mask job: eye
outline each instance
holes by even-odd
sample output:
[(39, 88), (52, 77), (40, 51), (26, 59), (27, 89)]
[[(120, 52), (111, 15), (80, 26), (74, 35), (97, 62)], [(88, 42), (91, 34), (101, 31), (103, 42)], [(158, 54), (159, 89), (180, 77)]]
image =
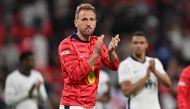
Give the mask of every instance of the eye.
[(146, 42), (140, 42), (140, 44), (144, 44)]
[(93, 22), (97, 20), (94, 18), (84, 18), (82, 19), (81, 20), (81, 21), (86, 22), (88, 21)]
[(83, 18), (83, 19), (80, 20), (82, 21), (88, 21), (88, 19), (87, 18)]
[(90, 21), (97, 21), (93, 18), (90, 18)]

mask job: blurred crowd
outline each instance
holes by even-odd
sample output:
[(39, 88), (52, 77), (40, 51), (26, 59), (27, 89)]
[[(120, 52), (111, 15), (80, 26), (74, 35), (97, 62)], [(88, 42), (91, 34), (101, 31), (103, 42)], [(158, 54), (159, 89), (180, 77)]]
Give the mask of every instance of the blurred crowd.
[[(182, 68), (190, 63), (190, 0), (1, 0), (0, 3), (0, 109), (9, 109), (4, 102), (4, 85), (7, 75), (18, 67), (18, 58), (20, 53), (26, 50), (31, 50), (34, 52), (36, 69), (42, 72), (45, 79), (46, 89), (48, 93), (49, 101), (51, 105), (51, 109), (58, 109), (59, 101), (62, 89), (63, 88), (61, 74), (57, 52), (57, 48), (60, 41), (72, 33), (76, 31), (74, 24), (74, 17), (76, 6), (82, 3), (90, 3), (96, 7), (97, 17), (97, 26), (95, 30), (95, 35), (105, 34), (106, 37), (105, 42), (107, 44), (115, 34), (119, 33), (121, 41), (117, 50), (120, 60), (121, 61), (130, 55), (129, 40), (129, 35), (133, 32), (140, 30), (144, 31), (148, 36), (150, 43), (148, 51), (148, 56), (158, 57), (163, 64), (165, 69), (171, 78), (173, 83), (172, 89), (168, 89), (160, 86), (160, 99), (163, 109), (177, 109), (176, 104), (176, 87), (180, 74)], [(125, 107), (126, 103), (125, 97), (122, 95), (121, 90), (118, 84), (117, 73), (104, 69), (109, 73), (111, 84), (111, 102), (113, 109), (122, 109)]]

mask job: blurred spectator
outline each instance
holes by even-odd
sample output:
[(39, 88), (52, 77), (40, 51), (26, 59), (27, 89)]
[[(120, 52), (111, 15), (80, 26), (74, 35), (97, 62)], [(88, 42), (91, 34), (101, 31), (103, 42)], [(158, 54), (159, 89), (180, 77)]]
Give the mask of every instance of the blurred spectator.
[(5, 78), (5, 74), (2, 70), (2, 68), (0, 68), (0, 108), (3, 109), (8, 109), (8, 107), (5, 102), (4, 99), (4, 84)]
[[(41, 74), (37, 71), (32, 68), (34, 68), (34, 64), (33, 53), (31, 52), (26, 51), (21, 54), (19, 58), (20, 60), (20, 65), (18, 69), (13, 72), (9, 75), (8, 76), (6, 80), (5, 91), (5, 100), (7, 104), (12, 106), (16, 109), (38, 109), (38, 104), (41, 102), (47, 102), (47, 95), (44, 84), (44, 80)], [(48, 108), (47, 104), (44, 108)]]
[(4, 40), (6, 35), (6, 31), (4, 26), (2, 22), (1, 21), (2, 21), (0, 17), (0, 48), (3, 46), (4, 46)]
[(185, 36), (183, 41), (182, 48), (182, 56), (183, 62), (184, 60), (186, 65), (190, 64), (190, 33), (189, 35), (190, 32), (188, 32), (188, 35), (187, 33), (186, 38)]
[(97, 98), (96, 107), (98, 109), (109, 109), (111, 108), (110, 99), (111, 98), (110, 95), (110, 79), (108, 74), (106, 74), (108, 73), (102, 70), (100, 70), (99, 80), (97, 93), (96, 100)]
[(48, 13), (47, 6), (47, 2), (44, 0), (36, 0), (28, 4), (23, 5), (23, 7), (21, 9), (21, 20), (24, 26), (28, 27), (32, 27), (33, 26), (33, 22), (35, 18), (39, 18), (43, 21), (45, 21), (48, 17), (49, 16)]
[(160, 41), (158, 46), (156, 50), (156, 55), (160, 60), (162, 63), (164, 68), (166, 69), (166, 65), (167, 66), (169, 61), (172, 56), (172, 51), (169, 45), (168, 44), (169, 42), (165, 40), (163, 41), (164, 40)]
[[(172, 57), (169, 62), (168, 65), (167, 71), (169, 76), (172, 78), (172, 87), (170, 89), (168, 88), (163, 87), (163, 85), (160, 85), (160, 98), (162, 106), (163, 109), (176, 109), (177, 107), (176, 102), (177, 104), (176, 100), (177, 90), (177, 85), (179, 78), (181, 70), (181, 67), (183, 67), (179, 64), (178, 59), (177, 57)], [(167, 105), (170, 104), (172, 105)]]
[(15, 41), (11, 35), (7, 35), (5, 39), (5, 42), (3, 47), (1, 48), (0, 49), (0, 58), (1, 56), (0, 61), (0, 66), (3, 66), (7, 72), (11, 72), (12, 71), (17, 67), (19, 54), (18, 48), (15, 42)]

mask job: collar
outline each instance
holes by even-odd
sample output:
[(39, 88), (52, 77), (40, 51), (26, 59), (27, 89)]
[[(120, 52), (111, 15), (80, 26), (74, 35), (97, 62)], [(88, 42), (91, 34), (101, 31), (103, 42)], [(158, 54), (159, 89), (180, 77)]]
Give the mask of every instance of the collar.
[(146, 61), (146, 57), (145, 57), (143, 62), (142, 62), (138, 60), (137, 61), (137, 57), (136, 59), (135, 57), (131, 55), (130, 57), (134, 60), (140, 63), (145, 63)]
[(80, 39), (78, 35), (74, 32), (71, 34), (71, 40), (73, 38), (81, 42), (85, 43), (89, 43), (89, 41), (84, 41)]

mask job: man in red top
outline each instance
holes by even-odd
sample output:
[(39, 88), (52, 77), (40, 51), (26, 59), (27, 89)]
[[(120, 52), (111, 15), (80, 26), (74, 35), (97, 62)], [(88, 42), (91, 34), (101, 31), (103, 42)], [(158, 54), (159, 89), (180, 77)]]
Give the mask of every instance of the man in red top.
[(82, 4), (77, 7), (75, 15), (75, 20), (74, 22), (77, 29), (77, 33), (74, 33), (62, 41), (59, 46), (58, 51), (59, 59), (60, 61), (63, 74), (64, 82), (64, 86), (61, 99), (60, 102), (60, 109), (95, 109), (96, 97), (97, 89), (99, 80), (100, 64), (101, 62), (106, 66), (112, 70), (117, 70), (119, 65), (119, 60), (115, 52), (115, 50), (120, 40), (118, 35), (112, 38), (107, 50), (103, 41), (104, 39), (104, 35), (99, 36), (101, 37), (91, 36), (96, 26), (96, 16), (95, 9), (92, 5), (88, 4)]
[(190, 66), (187, 67), (183, 70), (179, 81), (178, 84), (177, 100), (178, 104), (178, 109), (190, 109)]

